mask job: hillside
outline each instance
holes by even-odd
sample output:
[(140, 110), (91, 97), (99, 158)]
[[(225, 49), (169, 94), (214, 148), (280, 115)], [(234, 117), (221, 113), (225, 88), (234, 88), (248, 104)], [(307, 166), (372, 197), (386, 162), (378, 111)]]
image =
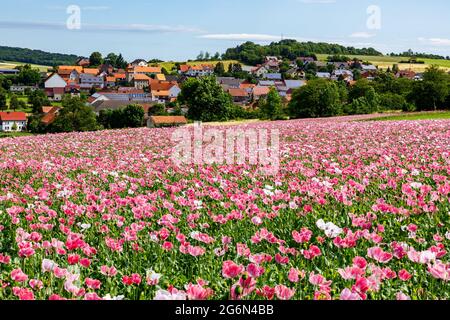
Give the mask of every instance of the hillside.
[[(405, 61), (409, 60), (409, 57), (388, 56), (356, 55), (346, 55), (350, 58), (355, 58), (372, 63), (382, 69), (392, 68), (393, 64), (398, 64), (400, 69), (410, 69), (416, 72), (421, 72), (425, 71), (428, 67), (432, 65), (436, 65), (450, 72), (450, 60), (438, 59), (418, 58), (419, 61), (424, 61), (426, 64), (418, 64), (400, 63), (401, 61)], [(317, 56), (318, 60), (322, 61), (326, 61), (329, 55), (325, 54), (318, 54)]]
[(51, 53), (39, 50), (34, 50), (23, 48), (8, 47), (4, 46), (0, 46), (0, 62), (13, 61), (23, 63), (27, 63), (46, 66), (67, 65), (74, 64), (77, 58), (77, 55), (72, 55), (56, 53)]
[(246, 64), (255, 65), (263, 62), (265, 56), (277, 56), (292, 60), (300, 56), (306, 56), (314, 54), (327, 54), (332, 55), (336, 54), (351, 55), (367, 55), (380, 56), (383, 54), (372, 48), (367, 48), (359, 49), (352, 47), (346, 47), (336, 44), (305, 42), (299, 42), (295, 40), (283, 40), (279, 42), (274, 42), (266, 46), (261, 45), (250, 42), (244, 43), (234, 48), (227, 49), (222, 59), (231, 60), (238, 60)]

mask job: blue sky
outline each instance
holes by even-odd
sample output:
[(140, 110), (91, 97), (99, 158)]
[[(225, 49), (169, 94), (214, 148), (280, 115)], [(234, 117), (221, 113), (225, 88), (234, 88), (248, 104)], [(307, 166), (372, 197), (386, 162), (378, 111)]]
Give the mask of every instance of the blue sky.
[[(450, 56), (450, 2), (446, 0), (292, 0), (172, 0), (168, 1), (152, 0), (73, 0), (69, 1), (43, 0), (2, 1), (0, 12), (0, 45), (24, 47), (55, 52), (89, 55), (95, 49), (105, 54), (112, 52), (121, 53), (129, 60), (136, 58), (174, 60), (183, 60), (196, 57), (200, 51), (221, 52), (247, 40), (265, 44), (283, 38), (294, 38), (300, 40), (323, 41), (358, 47), (372, 46), (383, 52), (398, 52), (410, 49)], [(70, 30), (65, 27), (69, 15), (66, 11), (69, 5), (77, 5), (81, 10), (81, 30)], [(369, 6), (375, 6), (376, 11), (367, 12)], [(375, 22), (368, 25), (368, 20)]]

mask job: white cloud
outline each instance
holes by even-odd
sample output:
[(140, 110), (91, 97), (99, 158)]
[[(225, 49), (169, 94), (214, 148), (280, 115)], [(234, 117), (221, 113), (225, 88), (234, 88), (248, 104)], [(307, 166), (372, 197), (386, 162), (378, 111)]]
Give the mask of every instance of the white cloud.
[[(81, 23), (81, 29), (73, 32), (131, 32), (154, 33), (172, 33), (183, 32), (194, 33), (205, 32), (194, 27), (180, 26), (159, 25), (137, 24), (119, 24), (115, 25), (101, 24), (93, 24)], [(57, 30), (66, 30), (66, 24), (62, 23), (40, 22), (0, 21), (0, 28), (7, 29), (34, 29)]]
[(273, 35), (261, 34), (250, 34), (243, 33), (239, 34), (210, 34), (200, 35), (199, 38), (215, 40), (223, 40), (244, 41), (280, 41), (282, 37), (281, 35), (277, 36)]
[(434, 46), (450, 46), (450, 39), (440, 38), (427, 38), (421, 37), (417, 39), (423, 43)]
[(365, 39), (374, 37), (377, 35), (366, 32), (355, 32), (350, 35), (351, 38), (365, 38)]

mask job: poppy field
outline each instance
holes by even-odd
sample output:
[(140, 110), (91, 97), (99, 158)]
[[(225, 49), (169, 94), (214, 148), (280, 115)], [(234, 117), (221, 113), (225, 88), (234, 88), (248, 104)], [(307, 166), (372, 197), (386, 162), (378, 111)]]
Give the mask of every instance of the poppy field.
[(252, 165), (205, 165), (175, 166), (170, 159), (172, 151), (171, 135), (174, 129), (137, 129), (0, 139), (0, 300), (120, 299), (133, 300), (223, 300), (227, 299), (274, 300), (408, 300), (450, 299), (450, 266), (448, 248), (450, 244), (450, 121), (415, 121), (359, 122), (346, 118), (290, 121), (248, 124), (244, 127), (276, 129), (280, 130), (280, 168), (275, 176), (264, 175)]

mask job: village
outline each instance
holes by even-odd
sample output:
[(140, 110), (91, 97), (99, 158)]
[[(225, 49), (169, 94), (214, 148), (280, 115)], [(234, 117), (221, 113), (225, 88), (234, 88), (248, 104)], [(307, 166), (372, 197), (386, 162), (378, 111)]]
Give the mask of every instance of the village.
[[(285, 105), (291, 101), (293, 92), (305, 85), (312, 79), (326, 79), (343, 83), (348, 87), (353, 86), (358, 78), (373, 81), (379, 72), (377, 66), (356, 59), (350, 60), (342, 56), (330, 56), (327, 62), (319, 61), (315, 56), (299, 57), (293, 61), (287, 61), (275, 56), (265, 56), (264, 63), (253, 66), (244, 66), (239, 63), (230, 63), (227, 73), (223, 62), (211, 63), (207, 61), (196, 64), (175, 64), (172, 70), (166, 70), (158, 64), (148, 62), (144, 59), (137, 59), (128, 64), (126, 68), (116, 68), (106, 62), (94, 67), (89, 58), (79, 57), (74, 65), (59, 65), (49, 72), (41, 72), (41, 81), (33, 85), (13, 84), (9, 90), (12, 94), (22, 95), (41, 89), (52, 105), (42, 105), (40, 122), (46, 127), (55, 120), (61, 109), (60, 103), (66, 95), (74, 97), (87, 96), (87, 103), (98, 116), (102, 110), (117, 110), (132, 104), (141, 105), (144, 111), (144, 125), (151, 127), (187, 124), (186, 114), (188, 110), (186, 106), (178, 106), (177, 100), (184, 82), (188, 79), (215, 76), (218, 85), (231, 96), (233, 103), (247, 109), (257, 109), (259, 100), (266, 98), (272, 87), (276, 90)], [(31, 115), (24, 112), (4, 111), (0, 113), (0, 131), (27, 131), (27, 118)], [(421, 81), (423, 75), (410, 70), (395, 70), (394, 64), (395, 77)], [(18, 75), (20, 70), (12, 69), (0, 69), (0, 75)], [(165, 105), (164, 116), (151, 111), (154, 105)], [(178, 113), (175, 112), (175, 106), (179, 107)]]

